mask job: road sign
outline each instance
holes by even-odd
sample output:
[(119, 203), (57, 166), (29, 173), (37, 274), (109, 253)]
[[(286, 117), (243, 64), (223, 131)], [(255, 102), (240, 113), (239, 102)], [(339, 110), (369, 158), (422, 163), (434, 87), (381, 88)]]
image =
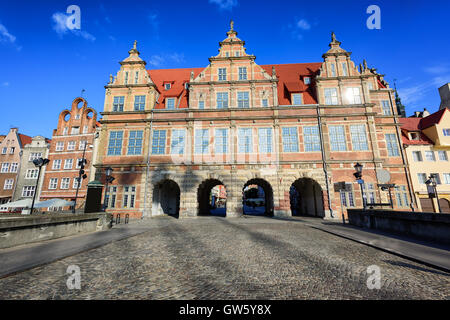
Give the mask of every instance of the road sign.
[(364, 180), (363, 179), (359, 179), (357, 180), (358, 184), (364, 184)]

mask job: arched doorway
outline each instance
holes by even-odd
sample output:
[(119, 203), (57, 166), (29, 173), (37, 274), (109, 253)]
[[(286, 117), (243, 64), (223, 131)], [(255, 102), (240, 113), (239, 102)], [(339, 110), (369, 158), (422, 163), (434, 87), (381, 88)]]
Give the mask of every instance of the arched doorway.
[(323, 200), (322, 188), (317, 182), (312, 179), (308, 178), (302, 178), (295, 181), (291, 186), (289, 192), (290, 196), (290, 200), (291, 212), (293, 216), (305, 216), (324, 217), (325, 215), (324, 209)]
[(243, 207), (243, 215), (256, 215), (273, 216), (273, 191), (271, 185), (266, 181), (262, 179), (256, 178), (248, 181), (244, 186), (242, 191)]
[(226, 216), (226, 189), (224, 185), (220, 180), (214, 179), (208, 179), (201, 183), (198, 189), (197, 196), (198, 194), (198, 215)]
[(153, 192), (153, 215), (159, 215), (164, 214), (176, 217), (180, 216), (179, 215), (180, 203), (180, 189), (177, 183), (172, 180), (164, 180), (155, 185)]

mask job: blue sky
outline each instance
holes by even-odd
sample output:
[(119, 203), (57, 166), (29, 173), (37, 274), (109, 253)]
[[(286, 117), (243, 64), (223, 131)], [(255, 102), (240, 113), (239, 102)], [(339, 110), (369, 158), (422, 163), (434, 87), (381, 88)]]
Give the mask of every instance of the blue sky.
[[(378, 69), (392, 85), (393, 79), (397, 79), (397, 86), (408, 114), (425, 107), (432, 112), (437, 110), (440, 102), (438, 87), (450, 81), (450, 41), (448, 41), (450, 1), (376, 0), (306, 1), (265, 0), (253, 1), (236, 0), (152, 1), (43, 0), (39, 1), (0, 1), (0, 134), (6, 134), (11, 127), (18, 127), (23, 134), (51, 136), (60, 112), (85, 90), (84, 95), (90, 106), (102, 112), (104, 99), (104, 86), (108, 81), (110, 73), (115, 74), (120, 66), (118, 62), (124, 59), (134, 40), (138, 40), (138, 48), (148, 68), (206, 67), (209, 57), (217, 54), (218, 42), (225, 38), (230, 19), (234, 19), (238, 37), (246, 41), (247, 52), (256, 55), (258, 64), (321, 62), (323, 53), (327, 50), (331, 31), (335, 32), (344, 49), (353, 52), (352, 58), (358, 65), (365, 58), (370, 66)], [(81, 29), (75, 31), (58, 28), (57, 20), (73, 4), (81, 8)], [(381, 30), (368, 30), (366, 8), (371, 5), (378, 5), (381, 10)]]

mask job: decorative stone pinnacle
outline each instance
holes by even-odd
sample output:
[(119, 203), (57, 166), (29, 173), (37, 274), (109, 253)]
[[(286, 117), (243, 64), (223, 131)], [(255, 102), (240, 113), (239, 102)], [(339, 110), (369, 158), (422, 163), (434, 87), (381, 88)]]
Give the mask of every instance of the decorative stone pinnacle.
[(234, 31), (234, 22), (231, 18), (230, 23), (230, 31)]
[(137, 50), (137, 40), (135, 40), (133, 45), (133, 49)]

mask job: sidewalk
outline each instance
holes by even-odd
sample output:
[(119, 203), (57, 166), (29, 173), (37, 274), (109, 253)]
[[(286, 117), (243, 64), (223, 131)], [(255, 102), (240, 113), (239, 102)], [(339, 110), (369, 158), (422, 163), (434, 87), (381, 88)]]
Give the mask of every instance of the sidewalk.
[(377, 230), (359, 228), (348, 224), (343, 225), (342, 223), (334, 222), (312, 218), (299, 217), (299, 220), (304, 222), (311, 227), (320, 230), (382, 250), (444, 271), (450, 272), (450, 246), (421, 240), (405, 236), (397, 235)]
[(151, 227), (144, 227), (134, 223), (126, 225), (118, 225), (109, 230), (61, 238), (38, 243), (34, 243), (0, 250), (0, 278), (14, 273), (23, 271), (46, 264), (89, 250), (105, 245), (112, 242), (124, 239), (149, 231)]

